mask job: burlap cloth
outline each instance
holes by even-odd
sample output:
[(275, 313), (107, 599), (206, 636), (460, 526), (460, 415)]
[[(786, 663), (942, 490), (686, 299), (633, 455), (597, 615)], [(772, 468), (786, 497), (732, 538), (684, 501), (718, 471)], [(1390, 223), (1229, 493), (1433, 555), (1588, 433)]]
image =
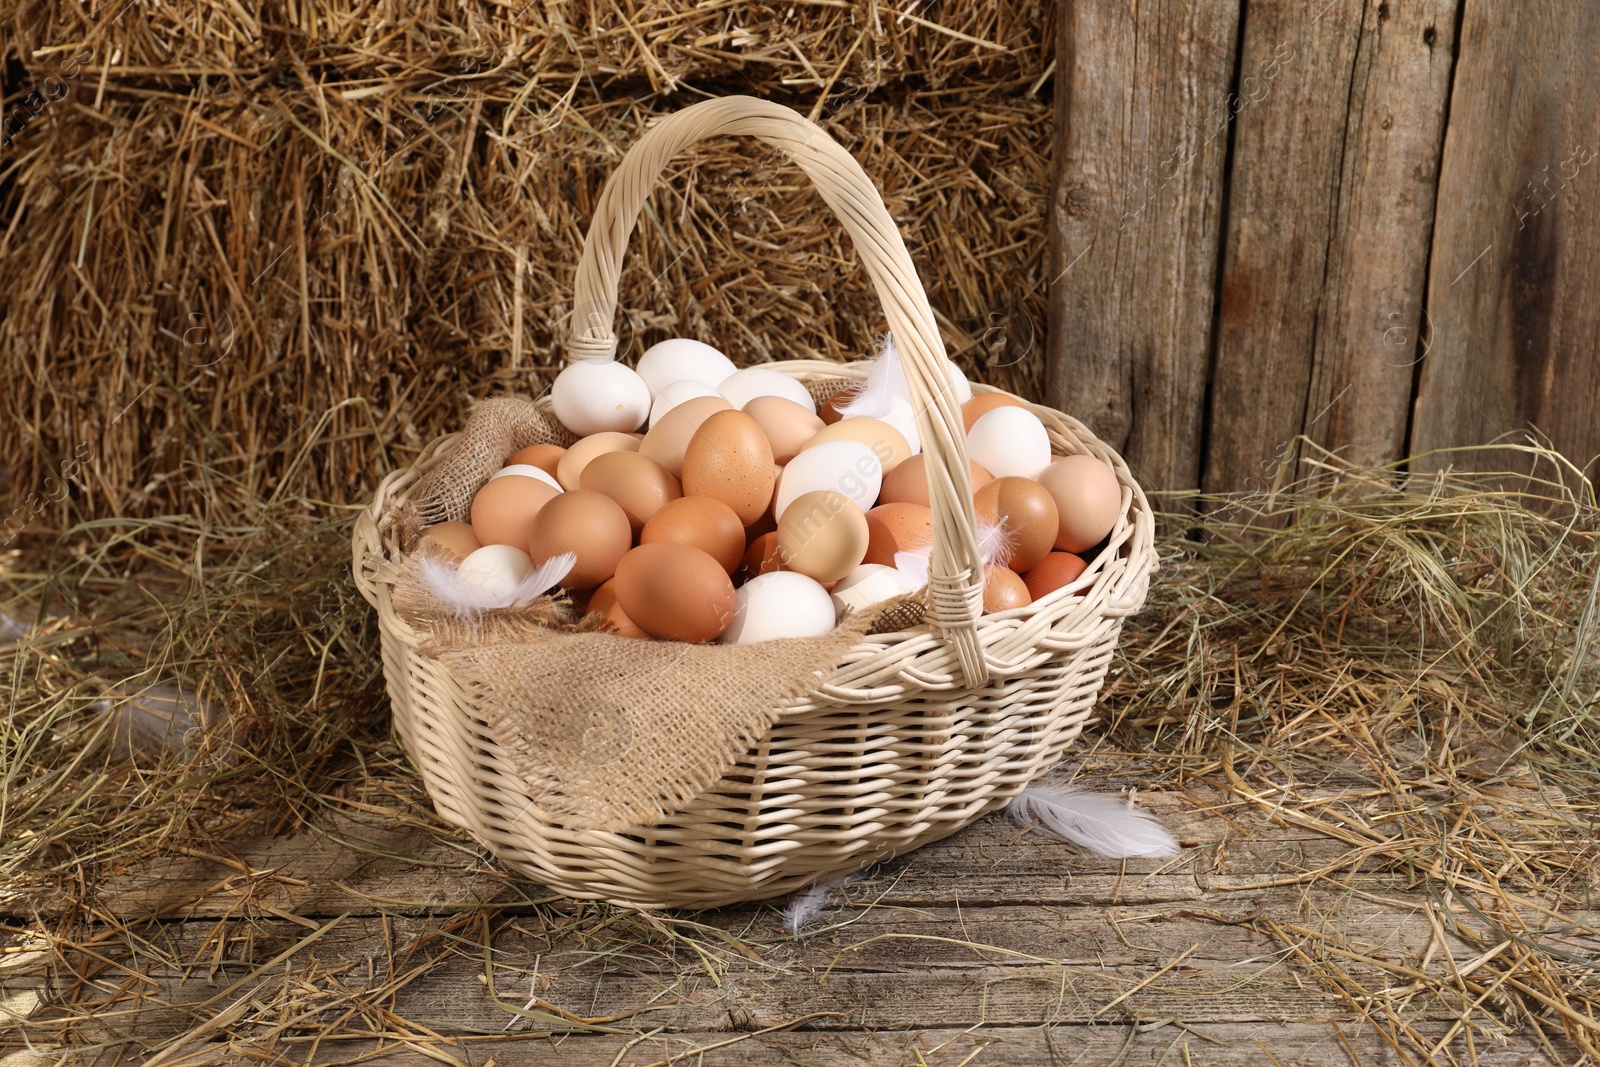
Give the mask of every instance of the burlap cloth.
[(452, 616), (420, 578), (416, 542), (422, 528), (437, 522), (466, 519), (473, 494), (512, 452), (535, 443), (570, 444), (572, 435), (528, 401), (505, 398), (480, 402), (451, 453), (421, 478), (393, 517), (406, 555), (397, 574), (392, 601), (395, 612), (423, 637), (420, 651), (442, 662), (483, 715), (499, 755), (527, 785), (529, 796), (550, 821), (579, 830), (619, 831), (659, 821), (705, 791), (753, 747), (785, 710), (797, 704), (864, 634), (908, 629), (921, 621), (922, 600), (906, 597), (847, 619), (823, 637), (773, 640), (752, 645), (701, 645), (620, 637), (598, 629), (598, 616), (582, 620), (566, 597), (545, 597), (524, 608), (494, 611), (473, 622)]

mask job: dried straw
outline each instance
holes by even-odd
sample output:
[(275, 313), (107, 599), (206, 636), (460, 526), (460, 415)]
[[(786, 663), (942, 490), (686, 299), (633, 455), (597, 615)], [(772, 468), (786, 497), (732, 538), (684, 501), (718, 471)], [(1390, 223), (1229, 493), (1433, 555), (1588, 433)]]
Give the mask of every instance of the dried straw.
[[(15, 442), (0, 508), (22, 527), (107, 515), (150, 516), (187, 511), (203, 495), (216, 523), (255, 523), (260, 501), (298, 495), (342, 505), (367, 498), (377, 481), (433, 437), (459, 425), (469, 398), (510, 390), (536, 395), (558, 366), (555, 342), (593, 202), (618, 158), (652, 119), (698, 96), (612, 87), (519, 65), (475, 74), (446, 53), (422, 71), (390, 48), (427, 48), (427, 36), (396, 28), (381, 49), (356, 37), (350, 17), (319, 13), (319, 40), (351, 34), (344, 56), (368, 56), (366, 73), (341, 79), (321, 62), (257, 70), (229, 45), (241, 66), (214, 80), (140, 73), (132, 59), (190, 39), (159, 28), (164, 6), (103, 27), (103, 35), (127, 32), (126, 60), (104, 71), (86, 63), (0, 157), (0, 288), (9, 298), (0, 326), (0, 439)], [(1038, 79), (958, 78), (945, 90), (919, 65), (915, 82), (841, 90), (831, 52), (806, 57), (832, 89), (712, 84), (704, 90), (762, 92), (819, 115), (878, 181), (923, 275), (951, 352), (975, 377), (1037, 395), (1045, 318), (1044, 221), (1051, 111)], [(883, 320), (849, 240), (799, 173), (758, 145), (725, 141), (674, 166), (636, 234), (621, 286), (625, 353), (676, 333), (705, 338), (743, 362), (793, 358), (852, 359), (870, 351)], [(938, 65), (936, 48), (979, 48), (921, 26), (886, 63)], [(76, 7), (23, 9), (42, 23), (18, 39), (73, 41)], [(974, 35), (1026, 22), (1008, 5), (951, 5), (972, 13), (960, 32)], [(737, 18), (731, 5), (705, 5), (673, 23), (704, 28)], [(833, 23), (856, 16), (848, 7), (797, 5), (798, 18)], [(239, 28), (264, 34), (253, 47), (269, 47), (279, 28)], [(630, 53), (629, 35), (594, 37)], [(67, 472), (70, 492), (40, 491)], [(837, 43), (836, 29), (799, 47)], [(206, 17), (235, 19), (230, 5)]]
[[(109, 910), (96, 894), (118, 871), (191, 855), (230, 860), (245, 839), (357, 814), (371, 825), (412, 826), (464, 866), (476, 855), (434, 824), (415, 778), (388, 736), (368, 610), (343, 581), (343, 531), (309, 518), (305, 499), (279, 499), (256, 528), (205, 526), (196, 520), (111, 521), (64, 535), (54, 558), (9, 557), (0, 610), (40, 626), (0, 651), (0, 679), (9, 695), (0, 829), (0, 986), (43, 990), (21, 1034), (51, 1050), (137, 1052), (167, 1063), (298, 1056), (372, 1040), (437, 1056), (462, 1039), (437, 1012), (398, 1012), (400, 992), (439, 973), (477, 975), (513, 1036), (578, 1031), (642, 1041), (691, 983), (814, 968), (823, 1007), (855, 1017), (868, 1010), (846, 964), (881, 941), (1009, 967), (1098, 1002), (1100, 1019), (1137, 1018), (1140, 998), (1178, 987), (1225, 992), (1291, 970), (1366, 1024), (1346, 1040), (1386, 1050), (1370, 1063), (1468, 1063), (1507, 1040), (1567, 1063), (1600, 1061), (1600, 925), (1593, 919), (1595, 790), (1600, 784), (1600, 664), (1593, 579), (1600, 525), (1591, 487), (1553, 453), (1506, 449), (1508, 469), (1530, 461), (1545, 477), (1513, 489), (1491, 476), (1420, 478), (1323, 464), (1315, 478), (1265, 497), (1207, 500), (1209, 516), (1163, 538), (1164, 569), (1145, 612), (1130, 622), (1105, 697), (1105, 721), (1080, 773), (1194, 797), (1194, 805), (1238, 823), (1274, 824), (1318, 842), (1268, 881), (1232, 883), (1243, 905), (1194, 913), (1274, 937), (1282, 951), (1249, 967), (1195, 969), (1181, 952), (1133, 972), (1081, 966), (943, 931), (858, 934), (850, 925), (893, 886), (883, 874), (846, 889), (852, 905), (804, 943), (820, 946), (802, 959), (775, 915), (649, 916), (554, 902), (510, 881), (497, 901), (417, 916), (431, 904), (373, 900), (374, 917), (286, 918), (269, 937), (249, 915), (176, 927)], [(202, 745), (129, 758), (96, 741), (94, 701), (109, 679), (182, 677), (229, 710), (235, 759), (213, 759)], [(589, 966), (660, 975), (660, 985), (625, 1014), (597, 1015), (553, 992), (539, 974)], [(1418, 952), (1389, 944), (1351, 920), (1350, 904), (1420, 912), (1435, 932)], [(238, 876), (204, 892), (237, 901), (238, 886), (276, 876), (238, 865)], [(748, 1033), (820, 1018), (800, 1003), (786, 1016), (740, 1027)], [(380, 858), (383, 845), (344, 833), (330, 847)], [(381, 945), (378, 956), (341, 956), (343, 943)], [(542, 963), (526, 945), (552, 946), (560, 960)], [(1274, 516), (1268, 528), (1242, 525), (1248, 515)], [(1248, 908), (1264, 892), (1278, 905)]]
[(470, 64), (554, 82), (588, 81), (620, 95), (696, 90), (695, 83), (715, 79), (811, 92), (867, 92), (913, 79), (934, 89), (985, 84), (1027, 87), (1044, 77), (1052, 62), (1054, 4), (1048, 0), (919, 4), (807, 0), (779, 5), (732, 0), (692, 4), (630, 0), (585, 0), (552, 4), (525, 1), (503, 4), (356, 2), (269, 5), (256, 12), (218, 1), (180, 6), (111, 4), (93, 9), (58, 1), (10, 7), (0, 19), (0, 40), (11, 39), (14, 56), (47, 64), (70, 46), (86, 42), (111, 60), (112, 77), (196, 78), (219, 73), (246, 80), (303, 73), (309, 81), (337, 81), (344, 92), (380, 92), (392, 82), (443, 78)]

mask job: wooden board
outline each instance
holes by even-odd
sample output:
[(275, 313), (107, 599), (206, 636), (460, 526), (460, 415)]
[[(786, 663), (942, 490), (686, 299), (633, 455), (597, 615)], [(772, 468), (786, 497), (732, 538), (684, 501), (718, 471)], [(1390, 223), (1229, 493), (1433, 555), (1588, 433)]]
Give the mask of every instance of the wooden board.
[[(664, 1033), (630, 1044), (631, 1039), (600, 1037), (522, 1040), (492, 1036), (444, 1049), (451, 1062), (478, 1064), (557, 1064), (568, 1067), (667, 1067), (667, 1061), (699, 1067), (749, 1067), (753, 1064), (802, 1064), (808, 1067), (863, 1067), (904, 1064), (931, 1067), (1085, 1067), (1166, 1067), (1231, 1063), (1287, 1067), (1350, 1067), (1395, 1063), (1393, 1047), (1377, 1033), (1334, 1022), (1195, 1023), (1173, 1019), (1136, 1024), (1048, 1025), (1021, 1027), (941, 1028), (881, 1033), (812, 1031), (804, 1027), (746, 1038), (722, 1033)], [(379, 1062), (388, 1067), (436, 1067), (443, 1042), (409, 1048), (391, 1044)], [(1479, 1047), (1475, 1067), (1532, 1067), (1524, 1048)], [(372, 1042), (343, 1042), (318, 1051), (316, 1063), (349, 1062), (376, 1049)], [(183, 1059), (185, 1067), (260, 1062), (241, 1053), (217, 1051), (214, 1058)], [(1444, 1037), (1448, 1025), (1436, 1022), (1418, 1027), (1431, 1038)]]
[[(1349, 977), (1377, 989), (1395, 978), (1369, 961), (1382, 960), (1437, 972), (1482, 953), (1488, 942), (1444, 932), (1482, 924), (1460, 903), (1436, 926), (1437, 901), (1415, 885), (1413, 871), (1379, 868), (1343, 843), (1282, 825), (1256, 806), (1200, 787), (1138, 794), (1187, 847), (1174, 860), (1110, 861), (1034, 835), (995, 816), (846, 885), (798, 939), (787, 934), (779, 902), (650, 918), (561, 903), (498, 869), (473, 846), (435, 825), (351, 812), (292, 837), (234, 840), (229, 854), (147, 864), (106, 878), (88, 916), (49, 898), (11, 901), (12, 927), (26, 927), (31, 910), (81, 916), (66, 966), (31, 965), (24, 945), (0, 954), (0, 1006), (27, 1008), (52, 995), (107, 998), (83, 1036), (123, 1044), (129, 1063), (160, 1049), (167, 1063), (340, 1062), (371, 1055), (379, 1063), (655, 1064), (679, 1053), (703, 1063), (1149, 1064), (1272, 1064), (1309, 1066), (1400, 1063), (1385, 1035), (1330, 992), (1292, 952), (1327, 937)], [(1558, 1040), (1553, 1059), (1524, 1034), (1501, 1046), (1478, 1041), (1480, 1067), (1528, 1067), (1576, 1060), (1576, 1051)], [(305, 1035), (348, 1013), (409, 1043), (342, 1039), (313, 1046)], [(536, 993), (547, 1009), (590, 1018), (618, 1016), (612, 1032), (549, 1035), (552, 1015), (520, 1016)], [(1418, 996), (1407, 1005), (1407, 1023), (1433, 1041), (1445, 1037), (1456, 1008)], [(27, 1034), (46, 1041), (54, 1026), (46, 1012)], [(1321, 783), (1331, 797), (1353, 787), (1333, 773)], [(1463, 1062), (1469, 1052), (1459, 1035), (1446, 1046)], [(124, 917), (118, 928), (96, 922), (96, 914)]]
[[(638, 1012), (638, 1022), (680, 1030), (730, 1030), (766, 1026), (808, 1011), (833, 1013), (809, 1024), (815, 1029), (914, 1029), (945, 1025), (1019, 1025), (1178, 1016), (1199, 1023), (1321, 1018), (1337, 1012), (1332, 997), (1310, 983), (1294, 983), (1285, 947), (1269, 935), (1185, 908), (862, 908), (871, 899), (858, 892), (829, 916), (852, 924), (797, 941), (788, 941), (776, 916), (752, 923), (750, 915), (724, 911), (701, 920), (708, 927), (737, 933), (755, 960), (702, 938), (704, 958), (689, 949), (641, 942), (603, 953), (581, 936), (564, 935), (541, 917), (489, 919), (490, 933), (481, 941), (478, 923), (344, 918), (300, 950), (295, 973), (306, 984), (383, 990), (399, 975), (414, 975), (385, 997), (397, 1015), (440, 1031), (457, 1033), (540, 1027), (506, 1010), (524, 1004), (532, 992), (564, 1011), (590, 1018)], [(255, 985), (262, 965), (308, 938), (307, 928), (290, 922), (159, 923), (139, 932), (147, 961), (159, 955), (182, 963), (147, 966), (139, 998), (123, 1002), (147, 1034), (185, 1032), (204, 1005), (244, 977)], [(1419, 957), (1433, 936), (1426, 918), (1383, 911), (1351, 939), (1398, 957)], [(1300, 906), (1280, 890), (1256, 905), (1281, 912)], [(1180, 956), (1161, 982), (1136, 989), (1142, 979)], [(1467, 945), (1452, 942), (1457, 958), (1471, 958)], [(498, 1002), (485, 979), (491, 962)]]
[(1191, 489), (1198, 483), (1207, 360), (1213, 309), (1227, 131), (1213, 120), (1227, 96), (1237, 38), (1238, 0), (1162, 1), (1150, 4), (1062, 3), (1055, 92), (1057, 139), (1050, 217), (1050, 336), (1046, 402), (1081, 419), (1127, 458), (1136, 477), (1146, 489)]
[(1306, 421), (1318, 313), (1329, 270), (1329, 249), (1337, 212), (1350, 88), (1366, 5), (1355, 0), (1333, 0), (1308, 19), (1306, 5), (1282, 0), (1250, 3), (1243, 31), (1235, 128), (1207, 453), (1202, 483), (1208, 492), (1270, 488)]
[(1379, 465), (1403, 458), (1420, 334), (1444, 124), (1452, 72), (1457, 0), (1396, 0), (1366, 4), (1346, 112), (1338, 195), (1312, 354), (1312, 372), (1303, 431), (1312, 441), (1361, 465)]
[[(313, 831), (277, 838), (252, 838), (235, 843), (232, 855), (173, 857), (112, 875), (99, 888), (99, 908), (131, 919), (195, 919), (292, 913), (311, 918), (382, 911), (393, 914), (471, 910), (490, 904), (503, 908), (527, 907), (553, 898), (534, 884), (516, 879), (476, 847), (456, 838), (359, 815), (332, 819)], [(1207, 893), (1318, 869), (1343, 857), (1346, 846), (1304, 832), (1271, 825), (1252, 810), (1197, 814), (1194, 796), (1140, 793), (1140, 806), (1158, 815), (1190, 850), (1177, 861), (1112, 861), (1039, 839), (1000, 819), (985, 819), (953, 837), (895, 862), (883, 878), (885, 905), (916, 906), (940, 902), (992, 906), (1015, 905), (1153, 904), (1198, 900)], [(68, 914), (74, 906), (69, 900), (45, 896), (10, 902), (3, 910), (16, 916)], [(1369, 890), (1392, 889), (1400, 878), (1376, 873), (1365, 876)]]
[[(1600, 300), (1600, 258), (1600, 92), (1596, 91), (1593, 56), (1600, 47), (1600, 9), (1591, 3), (1528, 0), (1519, 4), (1467, 4), (1443, 161), (1428, 302), (1432, 331), (1428, 353), (1422, 364), (1411, 441), (1412, 452), (1473, 445), (1535, 426), (1569, 457), (1582, 464), (1600, 454)], [(1506, 469), (1505, 456), (1437, 455), (1421, 465)]]

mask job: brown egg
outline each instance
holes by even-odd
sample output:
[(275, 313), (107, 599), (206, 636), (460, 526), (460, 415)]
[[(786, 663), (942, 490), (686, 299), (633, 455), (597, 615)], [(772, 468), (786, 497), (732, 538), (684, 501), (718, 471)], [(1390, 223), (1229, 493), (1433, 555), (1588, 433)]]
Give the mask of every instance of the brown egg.
[[(885, 474), (879, 496), (879, 503), (913, 503), (929, 507), (929, 494), (925, 454), (918, 454), (895, 467), (893, 471)], [(983, 467), (969, 461), (971, 486), (974, 492), (993, 479)]]
[(774, 465), (774, 482), (773, 495), (761, 517), (747, 528), (745, 534), (747, 543), (764, 533), (775, 531), (777, 526), (775, 513), (778, 485), (781, 480), (784, 466)]
[(964, 429), (969, 432), (974, 424), (981, 416), (998, 407), (1011, 406), (1024, 407), (1023, 402), (1008, 394), (1000, 392), (978, 394), (961, 407)]
[(563, 488), (569, 491), (581, 489), (581, 475), (583, 470), (593, 459), (602, 454), (615, 451), (638, 452), (641, 446), (640, 441), (630, 434), (615, 432), (601, 432), (581, 439), (565, 451), (557, 464), (556, 478)]
[(586, 608), (586, 614), (605, 613), (616, 603), (615, 586), (615, 577), (608, 579), (593, 590), (589, 597)]
[(732, 621), (736, 603), (733, 584), (724, 568), (706, 552), (691, 546), (667, 542), (654, 542), (629, 550), (616, 567), (618, 607), (644, 631), (657, 638), (703, 643), (718, 638)]
[(690, 440), (702, 425), (712, 414), (732, 410), (732, 405), (720, 396), (695, 397), (674, 406), (648, 431), (638, 449), (644, 455), (654, 460), (675, 477), (682, 479), (685, 454)]
[(481, 545), (500, 544), (513, 546), (525, 550), (536, 516), (548, 501), (563, 494), (539, 479), (522, 475), (509, 475), (488, 481), (475, 495), (471, 505), (471, 526)]
[(1056, 460), (1038, 474), (1038, 481), (1051, 495), (1058, 509), (1059, 525), (1054, 547), (1063, 551), (1080, 553), (1096, 545), (1111, 532), (1122, 509), (1121, 488), (1110, 466), (1089, 455), (1075, 455)]
[(784, 569), (805, 574), (819, 582), (832, 582), (844, 577), (861, 564), (867, 550), (869, 535), (866, 518), (854, 502), (842, 494), (829, 490), (818, 490), (799, 495), (785, 510), (777, 529), (777, 550)]
[(1055, 543), (1058, 524), (1057, 510), (1052, 495), (1038, 483), (1021, 477), (1003, 477), (987, 483), (975, 494), (974, 503), (978, 517), (988, 522), (1003, 525), (1012, 547), (1006, 562), (1014, 571), (1026, 571), (1043, 559)]
[(614, 574), (619, 561), (632, 545), (632, 528), (622, 507), (605, 494), (592, 490), (579, 489), (557, 495), (538, 515), (526, 548), (536, 566), (558, 554), (571, 551), (577, 558), (575, 565), (560, 584), (571, 589), (587, 589), (599, 585)]
[(860, 386), (853, 384), (839, 390), (830, 396), (818, 409), (818, 416), (824, 424), (831, 425), (840, 421), (842, 417), (837, 408), (851, 399)]
[(824, 423), (819, 417), (799, 404), (784, 397), (770, 396), (758, 396), (747, 402), (742, 410), (756, 420), (767, 437), (777, 464), (787, 464), (815, 434), (823, 429)]
[(775, 530), (760, 535), (750, 541), (742, 560), (741, 572), (745, 580), (763, 574), (783, 569), (778, 550), (778, 536)]
[(728, 505), (746, 526), (755, 523), (769, 507), (774, 493), (774, 466), (771, 446), (753, 416), (737, 411), (717, 411), (707, 417), (688, 443), (683, 460), (683, 488), (685, 496), (710, 496)]
[(863, 562), (894, 567), (894, 553), (914, 550), (930, 545), (932, 540), (931, 511), (926, 506), (908, 503), (890, 503), (877, 506), (867, 512), (866, 517), (869, 534), (869, 543)]
[(580, 488), (602, 492), (619, 504), (629, 519), (633, 535), (637, 536), (644, 525), (664, 504), (682, 497), (680, 483), (652, 460), (633, 452), (608, 452), (596, 457), (584, 468), (580, 477)]
[(877, 457), (885, 473), (892, 470), (912, 457), (910, 446), (903, 434), (888, 423), (875, 418), (852, 417), (824, 427), (805, 443), (803, 450), (834, 440), (852, 440), (867, 445)]
[(606, 610), (602, 625), (604, 629), (619, 636), (648, 639), (650, 635), (640, 628), (625, 614), (619, 603), (612, 603)]
[(536, 444), (520, 450), (507, 459), (504, 465), (525, 464), (534, 466), (559, 479), (558, 474), (558, 464), (567, 449), (551, 444)]
[(777, 524), (770, 506), (755, 523), (746, 528), (746, 543), (765, 533), (775, 532)]
[(437, 545), (446, 552), (462, 559), (483, 545), (469, 524), (461, 522), (445, 522), (429, 527), (423, 531), (422, 538)]
[(985, 613), (999, 612), (1029, 605), (1032, 601), (1027, 585), (1017, 573), (1005, 567), (991, 564), (985, 566), (985, 577), (983, 607)]
[(746, 548), (745, 528), (731, 508), (719, 500), (705, 496), (688, 496), (669, 502), (659, 509), (644, 526), (639, 538), (640, 544), (667, 542), (689, 545), (709, 553), (731, 576), (739, 566)]
[(1037, 601), (1049, 593), (1069, 584), (1084, 572), (1088, 564), (1080, 557), (1071, 553), (1052, 551), (1022, 576), (1032, 599)]

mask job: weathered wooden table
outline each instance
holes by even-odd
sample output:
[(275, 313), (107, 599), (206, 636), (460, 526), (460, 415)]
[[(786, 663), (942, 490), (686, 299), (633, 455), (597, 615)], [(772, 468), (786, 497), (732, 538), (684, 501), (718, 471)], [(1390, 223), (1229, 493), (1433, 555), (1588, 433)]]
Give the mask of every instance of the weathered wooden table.
[[(338, 1062), (604, 1065), (655, 1064), (1351, 1065), (1431, 1062), (1395, 1033), (1398, 1024), (1442, 1046), (1433, 1061), (1513, 1067), (1576, 1061), (1576, 1049), (1518, 1033), (1498, 1041), (1460, 1032), (1456, 1010), (1426, 992), (1395, 989), (1397, 971), (1466, 967), (1485, 950), (1447, 933), (1440, 902), (1412, 888), (1405, 873), (1372, 869), (1345, 843), (1291, 828), (1220, 793), (1186, 790), (1137, 796), (1187, 847), (1174, 860), (1115, 862), (1033, 835), (995, 816), (845, 887), (796, 939), (776, 905), (651, 916), (559, 901), (499, 870), (468, 842), (357, 804), (299, 835), (246, 841), (229, 852), (111, 874), (100, 888), (96, 912), (81, 915), (77, 973), (40, 973), (15, 952), (0, 978), (10, 1010), (36, 1019), (29, 1034), (43, 1041), (52, 1001), (105, 1005), (78, 1033), (110, 1042), (102, 1057), (150, 1063)], [(18, 1067), (36, 1054), (20, 1050), (0, 1063)]]

